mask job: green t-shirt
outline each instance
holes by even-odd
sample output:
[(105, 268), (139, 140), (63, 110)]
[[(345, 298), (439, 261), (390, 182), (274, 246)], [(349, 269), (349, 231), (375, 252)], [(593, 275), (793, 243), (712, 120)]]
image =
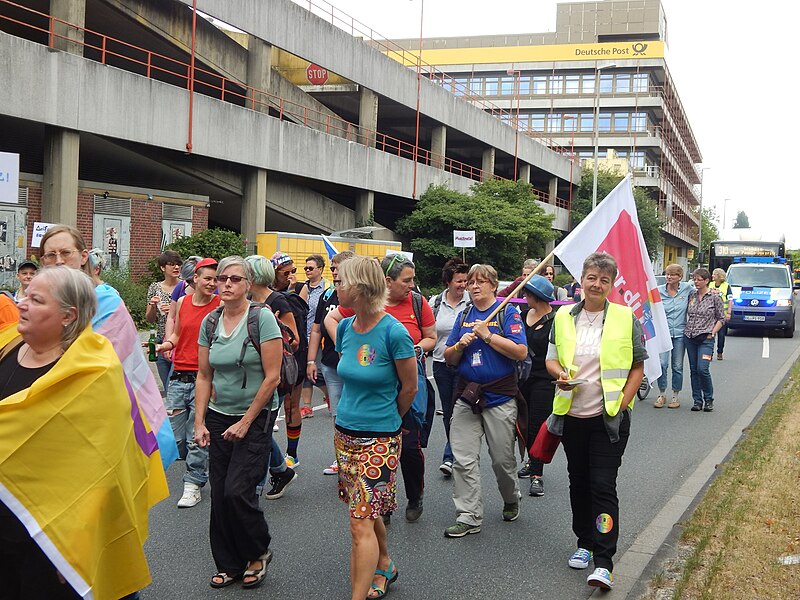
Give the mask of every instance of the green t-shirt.
[[(248, 338), (247, 327), (248, 312), (246, 312), (231, 333), (225, 330), (223, 318), (220, 317), (214, 337), (213, 344), (209, 344), (206, 334), (206, 317), (201, 325), (198, 342), (200, 346), (210, 347), (209, 361), (213, 371), (213, 381), (214, 393), (209, 404), (209, 408), (219, 413), (231, 416), (245, 415), (264, 379), (261, 357)], [(260, 310), (259, 321), (260, 343), (282, 337), (274, 315), (268, 307)], [(267, 405), (272, 410), (277, 410), (279, 403), (278, 395), (274, 391), (272, 403)], [(247, 347), (241, 367), (237, 365), (243, 344), (247, 339)], [(241, 388), (246, 372), (246, 387)]]

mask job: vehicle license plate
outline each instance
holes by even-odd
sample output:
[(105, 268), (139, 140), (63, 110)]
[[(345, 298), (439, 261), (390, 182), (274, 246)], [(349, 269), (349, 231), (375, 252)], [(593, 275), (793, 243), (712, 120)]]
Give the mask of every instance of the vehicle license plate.
[(745, 315), (742, 320), (749, 321), (765, 321), (765, 316), (761, 315)]

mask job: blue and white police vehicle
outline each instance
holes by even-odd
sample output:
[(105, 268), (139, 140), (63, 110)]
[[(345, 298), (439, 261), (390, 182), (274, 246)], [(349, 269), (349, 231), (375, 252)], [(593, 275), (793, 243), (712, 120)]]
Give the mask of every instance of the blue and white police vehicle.
[(787, 259), (780, 257), (736, 257), (727, 272), (727, 281), (731, 289), (731, 317), (728, 323), (728, 329), (780, 329), (785, 337), (793, 337), (795, 328), (795, 297), (792, 274)]

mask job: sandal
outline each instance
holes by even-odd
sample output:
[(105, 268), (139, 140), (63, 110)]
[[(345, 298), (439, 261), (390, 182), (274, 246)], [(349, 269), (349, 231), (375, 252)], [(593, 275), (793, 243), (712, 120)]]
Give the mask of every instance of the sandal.
[(266, 552), (255, 560), (261, 562), (261, 569), (251, 569), (245, 570), (242, 576), (243, 580), (249, 577), (254, 577), (255, 579), (251, 581), (243, 581), (242, 588), (253, 588), (259, 586), (266, 576), (268, 564), (271, 562), (273, 555), (271, 549)]
[[(225, 572), (220, 572), (213, 575), (209, 583), (212, 588), (222, 588), (226, 587), (230, 585), (236, 581), (242, 578), (242, 574), (231, 575)], [(219, 579), (221, 581), (215, 581), (215, 579)]]
[(375, 575), (379, 575), (385, 577), (385, 584), (382, 590), (373, 582), (371, 585), (371, 589), (370, 594), (375, 593), (375, 595), (368, 595), (366, 600), (371, 600), (384, 597), (388, 593), (390, 585), (395, 582), (398, 578), (399, 573), (393, 561), (391, 559), (388, 570), (375, 569)]

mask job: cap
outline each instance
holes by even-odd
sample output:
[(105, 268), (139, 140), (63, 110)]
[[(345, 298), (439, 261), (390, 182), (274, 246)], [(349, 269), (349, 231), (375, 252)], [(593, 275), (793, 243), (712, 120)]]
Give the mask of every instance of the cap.
[(17, 272), (18, 272), (24, 268), (33, 268), (34, 270), (38, 270), (39, 266), (34, 262), (29, 260), (28, 260), (21, 262), (17, 267)]
[(195, 274), (200, 268), (213, 266), (215, 268), (218, 264), (217, 260), (213, 258), (205, 258), (197, 262), (194, 269)]
[(525, 285), (523, 289), (541, 300), (548, 302), (552, 302), (556, 300), (553, 295), (554, 287), (552, 283), (544, 277), (537, 274), (532, 277)]
[(281, 266), (288, 263), (293, 262), (292, 257), (288, 254), (284, 252), (278, 252), (274, 253), (270, 258), (273, 266), (276, 269)]

